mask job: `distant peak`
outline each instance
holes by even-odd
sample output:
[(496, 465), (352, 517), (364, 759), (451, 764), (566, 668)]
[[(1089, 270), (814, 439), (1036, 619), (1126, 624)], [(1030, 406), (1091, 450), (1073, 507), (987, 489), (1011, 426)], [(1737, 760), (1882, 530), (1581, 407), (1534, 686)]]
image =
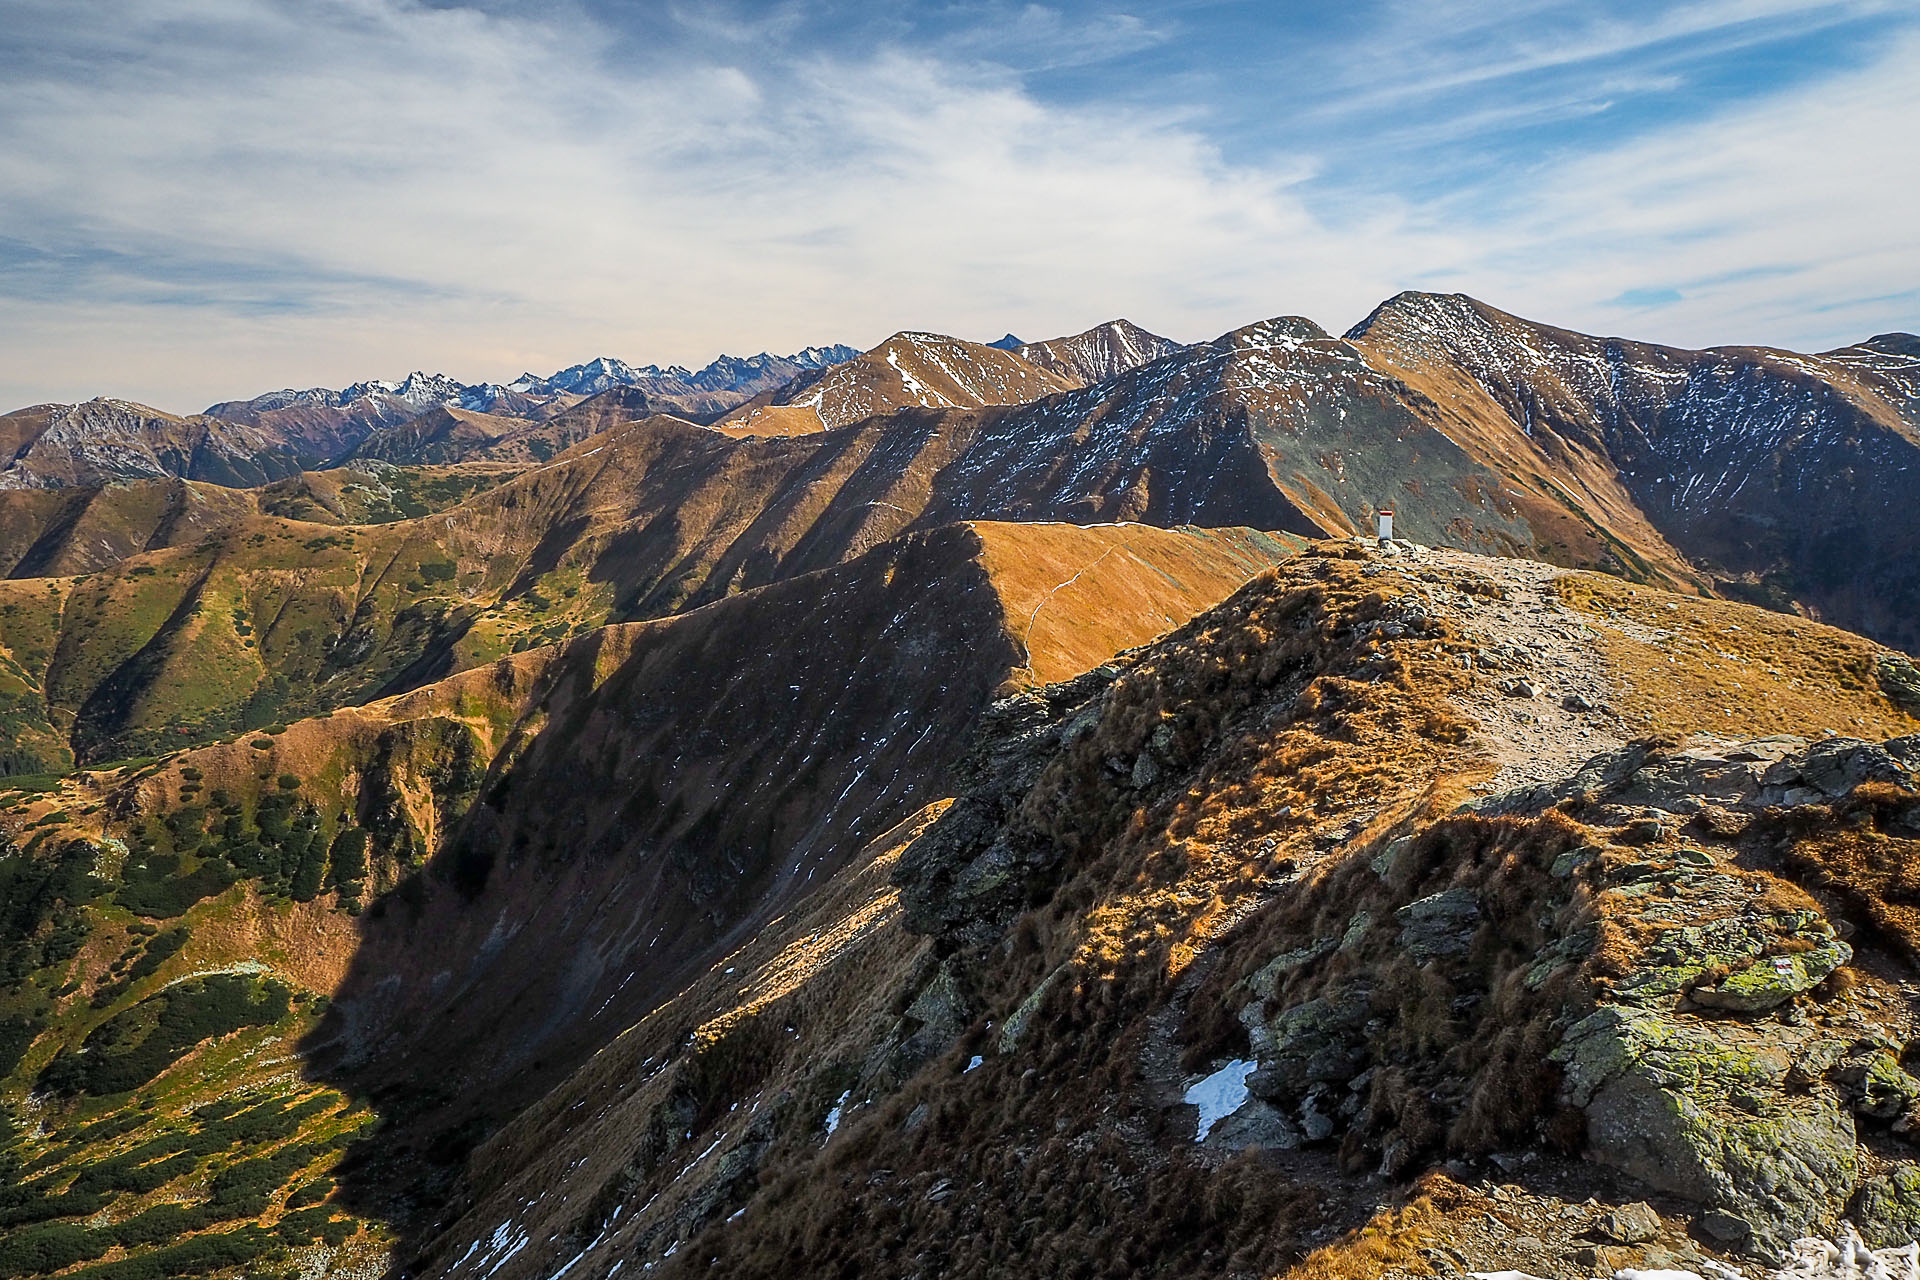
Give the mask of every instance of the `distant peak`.
[(1350, 341), (1365, 337), (1374, 328), (1384, 325), (1390, 328), (1403, 323), (1418, 323), (1442, 318), (1455, 320), (1469, 313), (1483, 318), (1492, 309), (1469, 295), (1462, 293), (1443, 294), (1408, 290), (1399, 293), (1377, 305), (1368, 316), (1348, 330), (1344, 337)]
[(1865, 342), (1858, 344), (1860, 347), (1886, 353), (1907, 356), (1920, 357), (1920, 336), (1909, 332), (1895, 331), (1875, 335)]
[(1242, 347), (1295, 344), (1300, 342), (1330, 340), (1332, 335), (1315, 322), (1302, 316), (1292, 315), (1273, 318), (1242, 327), (1223, 336), (1221, 342), (1234, 347)]
[(1001, 338), (985, 344), (994, 349), (1013, 351), (1026, 344), (1019, 338), (1009, 331)]

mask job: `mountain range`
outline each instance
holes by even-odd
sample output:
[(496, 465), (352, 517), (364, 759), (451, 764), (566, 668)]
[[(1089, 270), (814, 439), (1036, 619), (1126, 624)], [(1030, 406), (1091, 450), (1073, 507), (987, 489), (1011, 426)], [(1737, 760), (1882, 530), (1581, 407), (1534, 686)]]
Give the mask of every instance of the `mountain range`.
[(480, 389), (429, 376), (226, 403), (186, 419), (112, 399), (6, 414), (0, 549), (0, 1276), (401, 1275), (506, 1280), (654, 1275), (1335, 1277), (1758, 1268), (1851, 1222), (1875, 1248), (1920, 1238), (1916, 885), (1920, 866), (1920, 525), (1901, 499), (1920, 446), (1920, 338), (1892, 333), (1828, 353), (1667, 347), (1558, 330), (1459, 295), (1399, 294), (1341, 337), (1287, 315), (1180, 345), (1119, 319), (1067, 338), (985, 344), (910, 330), (879, 344), (666, 370), (606, 360)]
[(74, 405), (37, 405), (0, 416), (0, 447), (7, 459), (0, 471), (0, 489), (51, 488), (170, 476), (231, 486), (255, 486), (311, 468), (397, 454), (420, 462), (388, 433), (432, 413), (437, 425), (398, 437), (401, 441), (446, 433), (451, 423), (502, 420), (500, 434), (563, 414), (591, 396), (618, 392), (618, 403), (707, 421), (766, 389), (859, 354), (847, 346), (809, 347), (791, 356), (720, 357), (697, 373), (675, 366), (635, 367), (608, 357), (560, 370), (547, 379), (526, 373), (509, 385), (461, 383), (446, 376), (415, 371), (399, 382), (369, 380), (334, 389), (282, 390), (213, 405), (200, 414), (185, 417), (107, 397)]

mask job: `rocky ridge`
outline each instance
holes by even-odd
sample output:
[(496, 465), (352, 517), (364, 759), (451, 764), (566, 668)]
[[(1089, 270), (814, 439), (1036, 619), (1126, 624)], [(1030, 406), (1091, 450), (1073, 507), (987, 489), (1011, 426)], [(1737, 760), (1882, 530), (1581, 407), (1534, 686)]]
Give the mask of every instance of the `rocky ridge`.
[[(741, 952), (715, 977), (502, 1133), (421, 1269), (434, 1275), (533, 1274), (547, 1257), (589, 1275), (652, 1262), (655, 1274), (865, 1266), (908, 1274), (983, 1274), (1129, 1250), (1167, 1273), (1318, 1274), (1365, 1245), (1375, 1276), (1524, 1268), (1554, 1278), (1663, 1266), (1748, 1273), (1848, 1214), (1876, 1241), (1899, 1237), (1888, 1210), (1913, 1163), (1900, 1122), (1907, 1094), (1862, 1028), (1900, 1041), (1904, 954), (1880, 939), (1897, 899), (1847, 897), (1838, 887), (1871, 885), (1865, 848), (1901, 866), (1914, 720), (1876, 687), (1824, 683), (1827, 713), (1879, 732), (1880, 741), (1782, 732), (1801, 704), (1750, 687), (1731, 717), (1715, 704), (1670, 716), (1680, 741), (1648, 739), (1637, 701), (1667, 662), (1601, 580), (1417, 548), (1322, 544), (1157, 643), (991, 707), (952, 804), (888, 835), (856, 899), (836, 896)], [(1783, 618), (1802, 638), (1803, 666), (1779, 669), (1778, 688), (1871, 661), (1872, 646), (1829, 652), (1839, 635)], [(1642, 591), (1639, 600), (1683, 631), (1766, 614)], [(1483, 715), (1582, 688), (1596, 705), (1566, 712), (1594, 734)], [(1530, 631), (1587, 628), (1588, 665), (1561, 671), (1559, 650), (1501, 653)], [(1544, 767), (1501, 775), (1500, 751), (1531, 744)], [(830, 936), (834, 960), (796, 974), (789, 958)], [(1749, 1176), (1759, 1165), (1806, 1174), (1792, 1186)], [(728, 1013), (736, 988), (781, 994)], [(1088, 1187), (1137, 1211), (1106, 1219)], [(900, 887), (897, 909), (871, 887), (882, 870)], [(1520, 676), (1539, 684), (1533, 699), (1499, 691)], [(676, 1052), (674, 1028), (707, 1025)]]

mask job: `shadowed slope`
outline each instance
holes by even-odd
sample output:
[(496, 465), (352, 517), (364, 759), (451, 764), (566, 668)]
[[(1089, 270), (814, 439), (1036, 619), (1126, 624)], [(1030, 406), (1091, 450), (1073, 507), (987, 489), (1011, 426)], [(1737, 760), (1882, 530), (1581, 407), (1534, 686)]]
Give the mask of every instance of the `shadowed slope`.
[[(1624, 930), (1737, 902), (1763, 930), (1801, 890), (1750, 871), (1736, 816), (1642, 818), (1574, 797), (1550, 813), (1455, 809), (1494, 778), (1498, 735), (1544, 733), (1542, 724), (1487, 715), (1509, 673), (1477, 668), (1487, 652), (1555, 692), (1598, 680), (1635, 720), (1663, 698), (1728, 736), (1845, 725), (1871, 737), (1912, 731), (1920, 722), (1855, 675), (1875, 646), (1806, 621), (1505, 561), (1456, 556), (1376, 557), (1344, 544), (1296, 558), (1163, 639), (1087, 676), (994, 705), (962, 776), (962, 796), (876, 838), (838, 881), (766, 930), (608, 1047), (476, 1153), (461, 1206), (418, 1269), (447, 1277), (648, 1274), (1103, 1274), (1108, 1259), (1148, 1276), (1369, 1274), (1361, 1241), (1329, 1242), (1379, 1216), (1398, 1256), (1414, 1257), (1413, 1224), (1457, 1248), (1456, 1265), (1495, 1270), (1504, 1256), (1558, 1274), (1610, 1204), (1646, 1197), (1599, 1144), (1592, 1162), (1557, 1155), (1584, 1138), (1555, 1101), (1558, 1036), (1652, 956), (1593, 944), (1597, 918)], [(1711, 707), (1674, 685), (1673, 646), (1647, 619), (1678, 637), (1773, 628), (1763, 646), (1794, 645), (1792, 664), (1746, 666), (1739, 688)], [(1572, 627), (1577, 619), (1607, 639), (1579, 668), (1509, 656), (1517, 635)], [(1662, 1200), (1661, 1244), (1694, 1264), (1717, 1248), (1697, 1226), (1710, 1205)], [(1860, 1004), (1824, 992), (1798, 1009), (1844, 1039), (1885, 991)], [(1571, 773), (1584, 759), (1579, 736), (1529, 739), (1541, 768)], [(1739, 1017), (1732, 1032), (1796, 1040), (1802, 1021)], [(1195, 1130), (1195, 1102), (1225, 1066), (1236, 1082)], [(1817, 788), (1795, 799), (1811, 831), (1838, 825)], [(1575, 717), (1602, 745), (1625, 724), (1602, 707)], [(1681, 676), (1727, 682), (1699, 664), (1731, 661), (1685, 645)], [(1420, 1172), (1446, 1158), (1471, 1187)], [(1425, 1191), (1404, 1221), (1390, 1210)]]
[[(973, 527), (953, 526), (893, 540), (842, 566), (748, 592), (669, 620), (606, 627), (566, 644), (527, 651), (398, 696), (117, 771), (80, 772), (0, 819), (44, 858), (75, 836), (104, 879), (59, 927), (79, 930), (81, 955), (16, 957), (32, 978), (0, 994), (0, 1029), (27, 1028), (16, 1084), (84, 1074), (86, 1038), (116, 1018), (131, 1026), (186, 975), (234, 968), (294, 992), (292, 1009), (206, 1046), (154, 1061), (155, 1077), (105, 1101), (52, 1099), (68, 1130), (99, 1119), (143, 1142), (220, 1096), (263, 1097), (296, 1040), (311, 1054), (309, 1077), (374, 1102), (386, 1125), (342, 1164), (324, 1147), (334, 1231), (353, 1236), (346, 1258), (365, 1260), (394, 1221), (411, 1231), (432, 1211), (466, 1147), (738, 944), (830, 883), (871, 837), (935, 800), (973, 719), (995, 693), (1027, 678), (1016, 630), (1029, 628), (1037, 584), (1027, 560), (1088, 589), (1052, 593), (1047, 663), (1147, 641), (1184, 607), (1204, 607), (1287, 548), (1249, 531)], [(167, 949), (130, 971), (118, 950), (139, 910), (167, 921)], [(119, 1148), (34, 1138), (33, 1157), (83, 1162)], [(324, 1089), (295, 1142), (326, 1142), (339, 1126)], [(120, 1237), (59, 1227), (74, 1247), (107, 1251)], [(243, 1213), (271, 1235), (283, 1219), (265, 1204)], [(241, 1156), (266, 1158), (289, 1133), (283, 1126)], [(57, 1222), (68, 1202), (33, 1199), (35, 1213)], [(1165, 600), (1143, 592), (1147, 580), (1168, 582)]]

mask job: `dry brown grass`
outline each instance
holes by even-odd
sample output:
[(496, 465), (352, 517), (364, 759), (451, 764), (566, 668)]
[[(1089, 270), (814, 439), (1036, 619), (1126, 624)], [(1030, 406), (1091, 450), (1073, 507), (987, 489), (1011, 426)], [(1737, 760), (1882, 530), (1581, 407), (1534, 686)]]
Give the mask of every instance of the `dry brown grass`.
[(1103, 525), (1089, 528), (1053, 522), (1025, 524), (975, 521), (968, 524), (983, 542), (982, 560), (1006, 606), (1010, 626), (1025, 655), (1025, 676), (1038, 683), (1068, 679), (1124, 650), (1143, 643), (1221, 601), (1256, 574), (1297, 551), (1301, 540), (1238, 529), (1162, 529), (1141, 525)]
[[(1354, 820), (1382, 831), (1430, 803), (1457, 770), (1475, 767), (1465, 728), (1447, 705), (1459, 640), (1444, 630), (1391, 640), (1378, 628), (1396, 584), (1366, 578), (1340, 551), (1291, 562), (1158, 646), (1115, 684), (1101, 724), (1052, 763), (1013, 818), (1021, 837), (1057, 842), (1066, 858), (1048, 900), (1013, 923), (1004, 945), (970, 968), (982, 987), (970, 994), (995, 1026), (1050, 973), (1059, 972), (1019, 1053), (994, 1056), (984, 1019), (934, 1065), (866, 1109), (813, 1161), (773, 1163), (745, 1221), (691, 1239), (674, 1264), (738, 1275), (1136, 1276), (1269, 1275), (1299, 1261), (1304, 1234), (1344, 1212), (1249, 1156), (1212, 1170), (1151, 1140), (1169, 1121), (1141, 1088), (1146, 1019), (1201, 949), (1244, 913), (1281, 869), (1316, 856), (1315, 829)], [(1156, 734), (1168, 783), (1138, 791), (1122, 784), (1106, 762), (1145, 751)], [(960, 1074), (968, 1054), (989, 1052), (981, 1070)]]
[(1889, 702), (1878, 686), (1874, 663), (1884, 647), (1856, 635), (1801, 618), (1719, 600), (1675, 597), (1599, 575), (1581, 574), (1556, 579), (1555, 588), (1568, 606), (1597, 618), (1601, 648), (1619, 683), (1618, 707), (1636, 732), (1677, 735), (1706, 732), (1732, 736), (1816, 735), (1823, 729), (1872, 740), (1920, 731), (1920, 721)]
[(1867, 783), (1836, 806), (1807, 806), (1768, 814), (1748, 832), (1748, 844), (1778, 857), (1784, 870), (1820, 892), (1834, 896), (1849, 913), (1857, 915), (1898, 952), (1920, 964), (1920, 803), (1910, 791), (1884, 783)]
[(1382, 1208), (1371, 1220), (1332, 1243), (1315, 1250), (1296, 1265), (1276, 1274), (1272, 1280), (1378, 1280), (1385, 1274), (1433, 1275), (1419, 1251), (1441, 1237), (1445, 1219), (1430, 1195), (1421, 1195), (1406, 1206)]

